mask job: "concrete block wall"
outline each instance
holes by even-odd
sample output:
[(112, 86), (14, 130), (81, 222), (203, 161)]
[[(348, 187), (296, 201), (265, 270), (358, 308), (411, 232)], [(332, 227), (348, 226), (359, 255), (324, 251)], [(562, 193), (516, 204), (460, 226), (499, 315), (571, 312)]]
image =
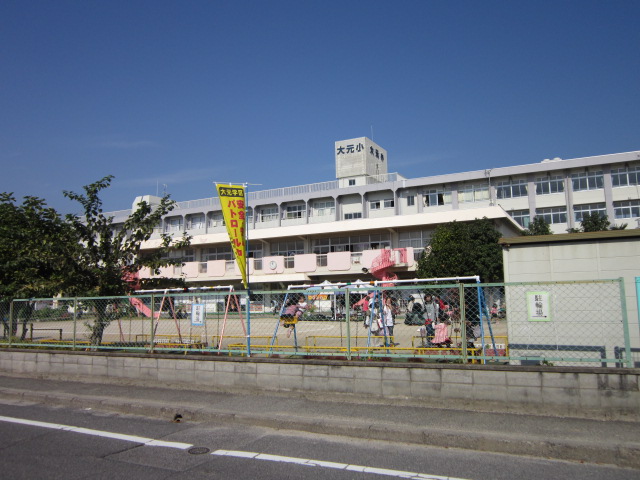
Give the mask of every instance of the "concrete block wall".
[(445, 365), (391, 364), (380, 362), (358, 362), (275, 359), (261, 359), (173, 355), (130, 354), (101, 352), (36, 351), (32, 350), (4, 349), (0, 351), (0, 372), (9, 374), (90, 381), (169, 386), (174, 388), (245, 391), (292, 392), (337, 398), (349, 401), (392, 401), (401, 404), (427, 404), (443, 407), (583, 417), (621, 419), (640, 421), (640, 394), (639, 385), (640, 369), (483, 365)]

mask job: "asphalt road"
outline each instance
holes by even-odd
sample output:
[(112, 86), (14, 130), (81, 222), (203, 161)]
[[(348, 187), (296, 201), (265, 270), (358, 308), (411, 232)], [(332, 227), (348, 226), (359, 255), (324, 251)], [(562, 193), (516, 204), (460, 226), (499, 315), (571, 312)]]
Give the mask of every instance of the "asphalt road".
[(638, 471), (606, 465), (562, 461), (450, 448), (438, 448), (401, 443), (306, 433), (244, 425), (151, 418), (98, 411), (86, 408), (80, 409), (32, 404), (27, 402), (1, 400), (0, 405), (0, 462), (3, 478), (20, 479), (144, 479), (191, 480), (248, 478), (253, 479), (355, 479), (398, 478), (504, 479), (534, 480), (546, 479), (614, 480), (638, 479)]

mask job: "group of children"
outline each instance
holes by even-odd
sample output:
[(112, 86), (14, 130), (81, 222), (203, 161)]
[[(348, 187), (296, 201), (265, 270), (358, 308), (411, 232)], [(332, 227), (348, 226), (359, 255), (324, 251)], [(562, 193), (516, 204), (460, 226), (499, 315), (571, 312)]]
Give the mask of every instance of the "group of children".
[[(450, 320), (442, 318), (445, 306), (441, 299), (435, 298), (430, 294), (425, 294), (423, 305), (424, 325), (418, 329), (422, 338), (422, 347), (449, 347), (452, 343), (449, 333)], [(356, 307), (360, 307), (365, 315), (365, 325), (375, 336), (383, 336), (389, 339), (386, 346), (397, 346), (400, 344), (394, 342), (394, 331), (396, 308), (390, 295), (385, 297), (381, 311), (375, 304), (377, 300), (375, 294), (370, 294), (355, 304)], [(287, 337), (290, 337), (300, 316), (308, 309), (306, 296), (302, 294), (298, 296), (292, 296), (286, 304), (281, 315), (281, 322), (287, 330)], [(467, 337), (473, 336), (473, 332), (467, 332)], [(369, 324), (372, 317), (374, 324)], [(375, 310), (373, 315), (369, 312)]]

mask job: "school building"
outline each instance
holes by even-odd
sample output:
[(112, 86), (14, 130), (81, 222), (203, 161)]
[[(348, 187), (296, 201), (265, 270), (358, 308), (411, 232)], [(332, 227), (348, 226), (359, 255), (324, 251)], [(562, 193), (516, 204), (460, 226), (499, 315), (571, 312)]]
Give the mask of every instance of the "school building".
[[(555, 233), (565, 233), (569, 228), (579, 227), (583, 214), (595, 212), (605, 213), (613, 224), (627, 223), (627, 229), (638, 228), (640, 220), (640, 151), (571, 159), (546, 159), (536, 163), (417, 178), (407, 178), (398, 173), (390, 173), (388, 152), (369, 138), (364, 137), (335, 142), (336, 180), (248, 193), (247, 214), (249, 248), (248, 271), (252, 289), (279, 289), (291, 284), (317, 284), (324, 281), (341, 282), (387, 278), (411, 279), (416, 277), (417, 261), (438, 224), (454, 221), (462, 222), (488, 217), (505, 237), (515, 237), (537, 216), (544, 218)], [(176, 253), (184, 262), (183, 266), (165, 268), (159, 276), (182, 277), (192, 286), (240, 285), (241, 278), (233, 257), (218, 197), (180, 202), (162, 221), (152, 239), (143, 246), (146, 251), (158, 248), (161, 233), (181, 235), (184, 231), (193, 237), (191, 247)], [(112, 212), (116, 226), (124, 222), (131, 210)], [(142, 199), (154, 205), (159, 197), (143, 196), (135, 199), (133, 207)], [(149, 277), (151, 272), (143, 270), (140, 277)]]

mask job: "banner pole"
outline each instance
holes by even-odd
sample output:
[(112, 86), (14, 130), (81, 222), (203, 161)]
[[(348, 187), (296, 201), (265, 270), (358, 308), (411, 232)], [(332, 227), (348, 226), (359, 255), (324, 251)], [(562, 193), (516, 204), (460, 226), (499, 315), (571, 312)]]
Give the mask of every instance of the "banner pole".
[[(250, 325), (251, 295), (249, 282), (248, 241), (248, 224), (247, 220), (248, 204), (248, 183), (244, 182), (233, 183), (222, 183), (214, 182), (220, 201), (223, 215), (234, 254), (237, 266), (241, 273), (243, 286), (246, 291), (247, 328), (245, 332), (247, 337), (247, 356), (251, 355), (250, 336)], [(241, 305), (239, 309), (241, 312)]]
[(246, 305), (247, 303), (247, 337), (246, 341), (247, 347), (247, 357), (251, 357), (251, 301), (250, 280), (249, 257), (249, 253), (250, 249), (248, 231), (248, 184), (244, 183), (244, 190), (245, 199), (244, 203), (245, 211), (244, 215), (245, 219), (244, 225), (245, 233), (245, 272), (247, 296)]

